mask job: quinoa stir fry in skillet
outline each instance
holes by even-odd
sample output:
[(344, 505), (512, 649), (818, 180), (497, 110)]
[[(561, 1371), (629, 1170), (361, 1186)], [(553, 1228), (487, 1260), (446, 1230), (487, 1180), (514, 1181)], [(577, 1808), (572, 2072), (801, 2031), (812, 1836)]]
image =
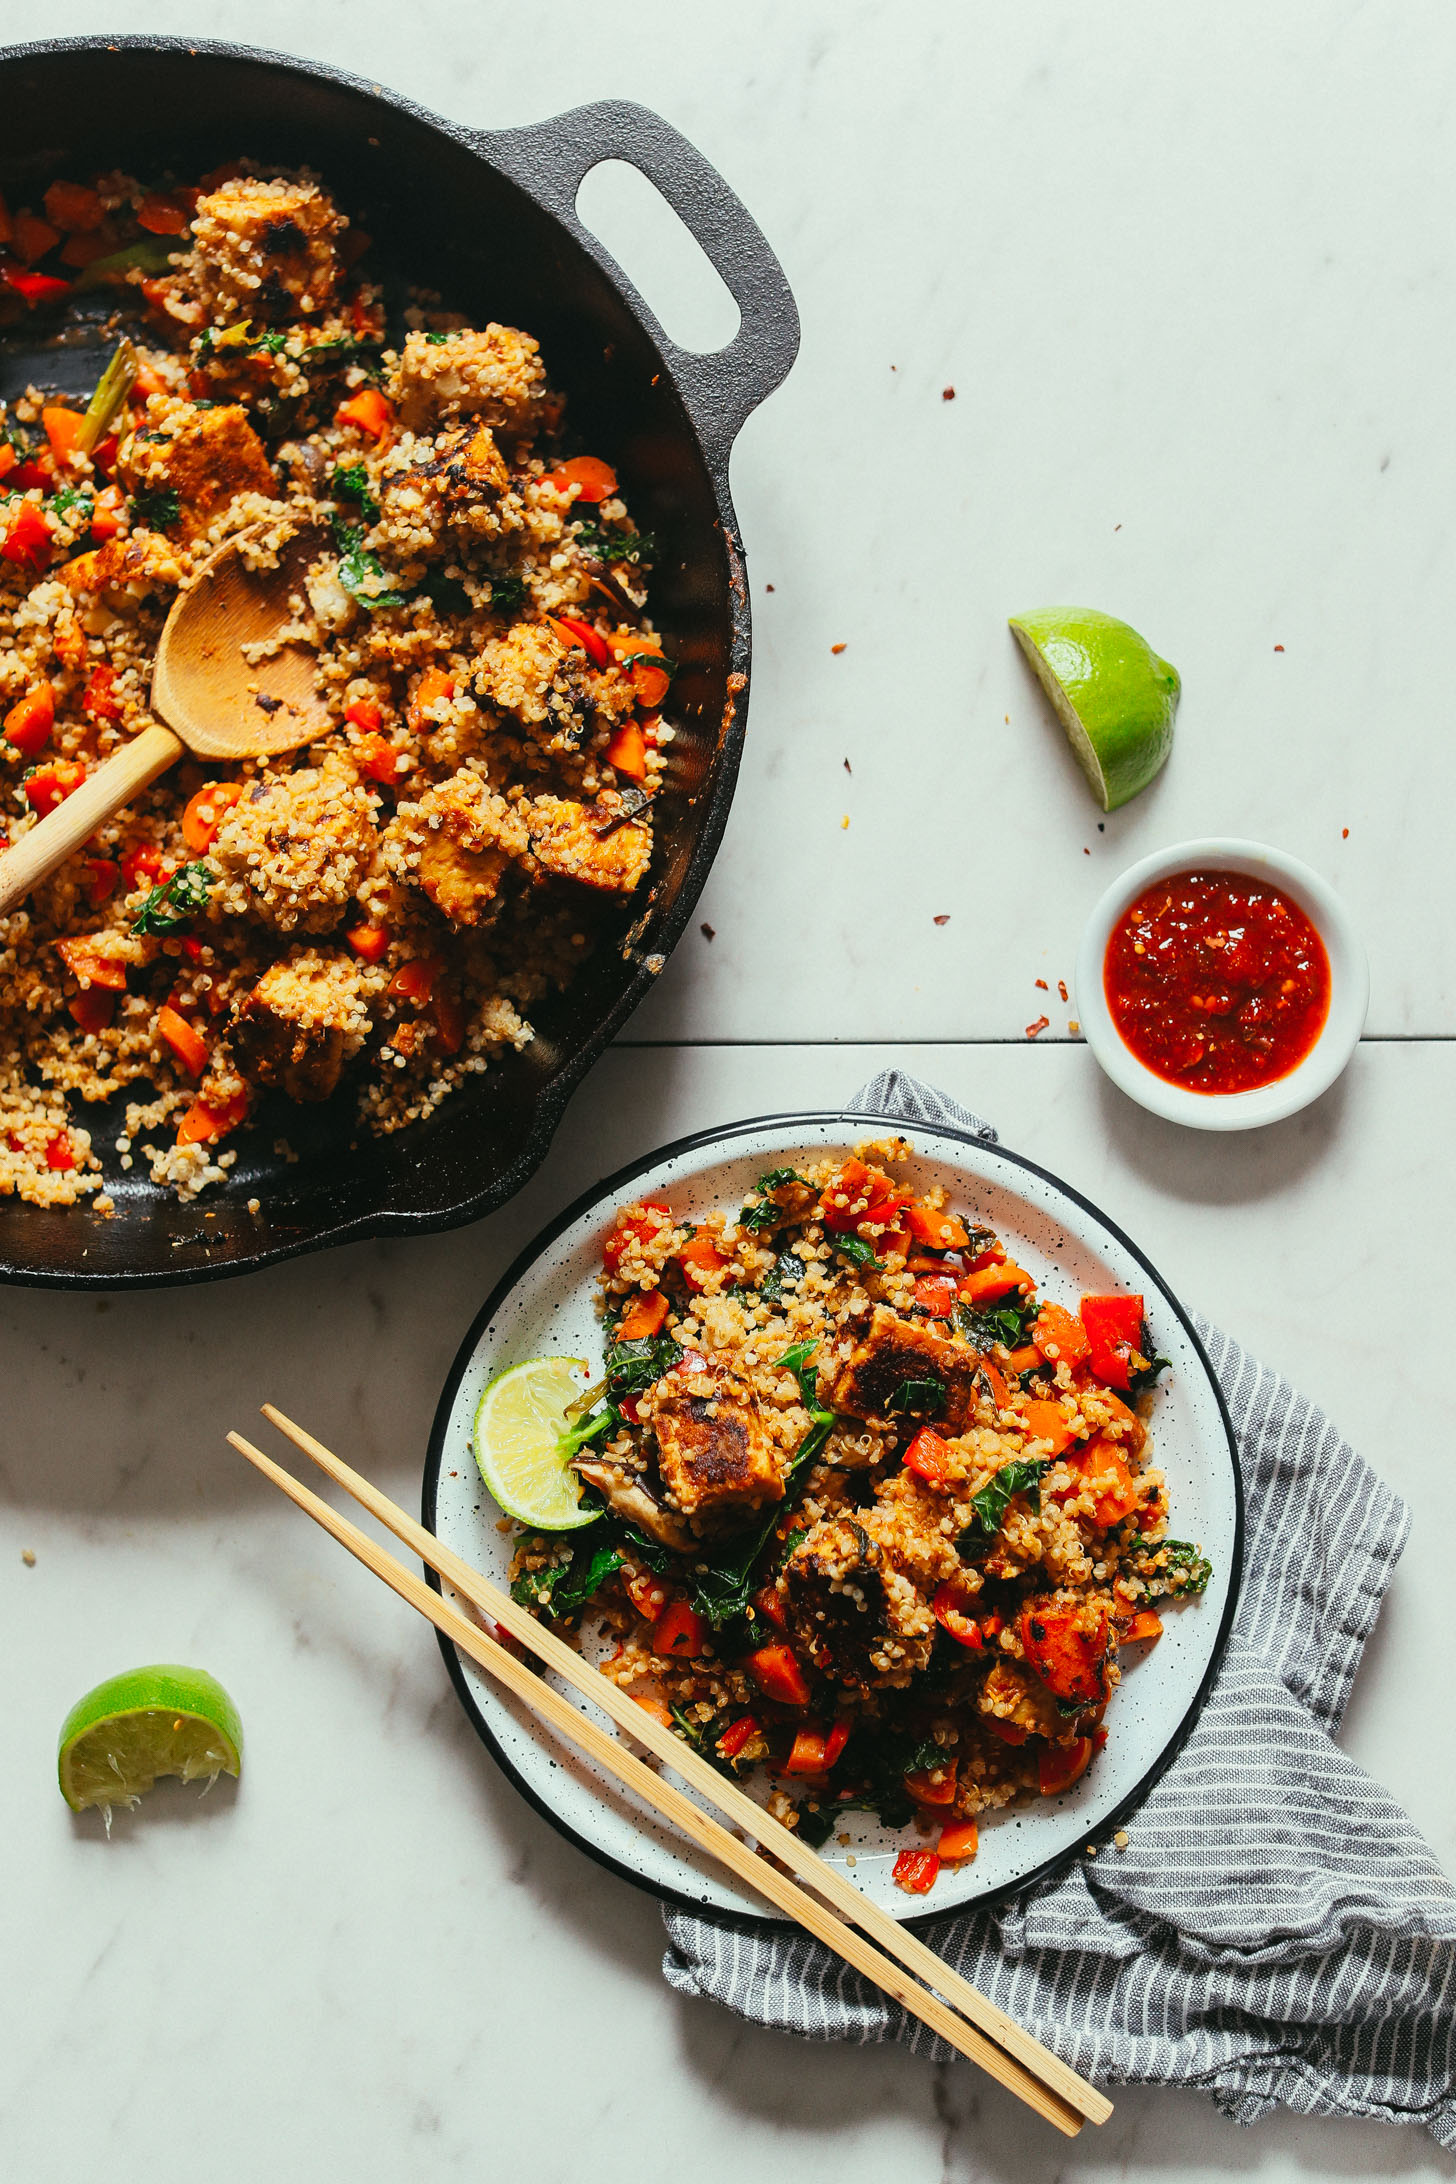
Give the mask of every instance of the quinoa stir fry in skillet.
[(975, 1857), (979, 1813), (1070, 1788), (1096, 1759), (1123, 1647), (1146, 1648), (1162, 1631), (1154, 1602), (1203, 1592), (1211, 1570), (1194, 1545), (1168, 1538), (1168, 1493), (1137, 1406), (1158, 1374), (1138, 1295), (1084, 1296), (1079, 1310), (1042, 1298), (993, 1233), (895, 1177), (912, 1148), (894, 1138), (765, 1177), (742, 1208), (690, 1223), (652, 1200), (620, 1208), (605, 1244), (601, 1299), (610, 1336), (598, 1402), (571, 1431), (575, 1468), (603, 1506), (598, 1520), (563, 1536), (522, 1535), (511, 1568), (515, 1599), (560, 1625), (600, 1615), (617, 1643), (602, 1669), (725, 1771), (768, 1771), (770, 1808), (818, 1844), (848, 1807), (869, 1808), (890, 1828), (919, 1826), (894, 1875), (910, 1893), (929, 1891), (941, 1866)]
[(564, 409), (530, 333), (494, 323), (470, 327), (422, 293), (391, 347), (364, 237), (313, 176), (261, 172), (242, 162), (188, 186), (149, 191), (123, 174), (52, 185), (39, 208), (0, 208), (0, 315), (56, 310), (73, 284), (105, 285), (148, 314), (145, 340), (121, 342), (89, 409), (34, 389), (0, 413), (0, 851), (70, 793), (122, 742), (147, 725), (152, 654), (170, 604), (220, 542), (257, 527), (247, 554), (265, 567), (300, 526), (320, 525), (328, 544), (309, 569), (286, 634), (313, 647), (333, 731), (291, 756), (210, 768), (188, 757), (121, 813), (0, 925), (0, 1192), (63, 1205), (90, 1191), (108, 1209), (84, 1111), (136, 1085), (116, 1148), (186, 1195), (223, 1180), (235, 1156), (224, 1144), (270, 1092), (314, 1102), (349, 1084), (365, 1127), (389, 1132), (426, 1115), (497, 1052), (528, 1043), (532, 1002), (566, 983), (646, 880), (669, 728), (660, 714), (672, 671), (644, 613), (648, 539), (634, 529), (606, 461), (563, 452)]

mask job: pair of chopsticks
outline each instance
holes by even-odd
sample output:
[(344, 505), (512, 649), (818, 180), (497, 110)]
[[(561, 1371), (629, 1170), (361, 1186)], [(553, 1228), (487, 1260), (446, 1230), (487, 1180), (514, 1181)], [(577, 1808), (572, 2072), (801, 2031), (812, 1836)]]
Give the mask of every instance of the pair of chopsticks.
[(783, 1826), (551, 1632), (326, 1447), (269, 1404), (262, 1414), (475, 1609), (585, 1696), (636, 1743), (645, 1746), (760, 1847), (754, 1850), (584, 1715), (531, 1668), (279, 1465), (235, 1431), (227, 1440), (317, 1523), (546, 1724), (687, 1836), (776, 1910), (791, 1919), (1068, 2136), (1111, 2115), (1112, 2104)]

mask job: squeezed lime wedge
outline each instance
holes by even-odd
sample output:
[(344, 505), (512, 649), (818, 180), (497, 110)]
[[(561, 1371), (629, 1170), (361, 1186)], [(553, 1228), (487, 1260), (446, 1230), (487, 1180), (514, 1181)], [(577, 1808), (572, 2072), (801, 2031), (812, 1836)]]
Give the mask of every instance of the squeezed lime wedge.
[(1053, 605), (1014, 617), (1008, 623), (1049, 697), (1101, 808), (1110, 811), (1124, 804), (1149, 784), (1169, 756), (1181, 686), (1177, 669), (1157, 655), (1139, 633), (1120, 620), (1090, 608)]

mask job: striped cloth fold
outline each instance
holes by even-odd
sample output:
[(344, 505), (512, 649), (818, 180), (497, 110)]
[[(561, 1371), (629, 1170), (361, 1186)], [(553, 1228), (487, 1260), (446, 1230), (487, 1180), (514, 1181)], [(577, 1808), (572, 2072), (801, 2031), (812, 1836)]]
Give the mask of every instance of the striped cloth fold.
[[(1227, 2115), (1248, 2125), (1273, 2107), (1423, 2123), (1442, 2145), (1456, 2148), (1456, 1892), (1402, 1809), (1332, 1741), (1409, 1528), (1408, 1511), (1317, 1408), (1204, 1321), (1196, 1322), (1234, 1421), (1246, 1497), (1247, 1539), (1243, 1591), (1223, 1665), (1183, 1752), (1131, 1819), (1128, 1848), (1082, 1858), (994, 1909), (956, 1916), (925, 1930), (928, 1943), (1012, 2016), (1094, 2081), (1201, 2086)], [(808, 1937), (668, 1908), (664, 1976), (679, 1991), (711, 1998), (753, 2020), (821, 2040), (900, 2041), (939, 2061), (952, 2052)], [(851, 1101), (851, 1112), (956, 1128), (996, 1143), (992, 1128), (936, 1091), (894, 1070), (876, 1078)]]

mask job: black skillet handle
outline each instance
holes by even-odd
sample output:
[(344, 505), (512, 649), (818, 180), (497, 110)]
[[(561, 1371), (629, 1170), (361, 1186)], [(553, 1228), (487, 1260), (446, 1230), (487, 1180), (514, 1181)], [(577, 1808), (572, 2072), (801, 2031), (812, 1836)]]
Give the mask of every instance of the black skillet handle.
[[(629, 101), (609, 101), (583, 106), (538, 124), (479, 137), (480, 150), (558, 218), (590, 254), (605, 265), (651, 325), (715, 469), (725, 467), (733, 441), (746, 418), (783, 380), (796, 357), (800, 335), (797, 310), (782, 268), (750, 214), (728, 185), (687, 139), (654, 112)], [(671, 341), (629, 280), (580, 221), (575, 210), (580, 183), (597, 164), (613, 158), (631, 163), (650, 179), (686, 225), (735, 298), (742, 322), (733, 340), (720, 351), (704, 355), (682, 349)]]

